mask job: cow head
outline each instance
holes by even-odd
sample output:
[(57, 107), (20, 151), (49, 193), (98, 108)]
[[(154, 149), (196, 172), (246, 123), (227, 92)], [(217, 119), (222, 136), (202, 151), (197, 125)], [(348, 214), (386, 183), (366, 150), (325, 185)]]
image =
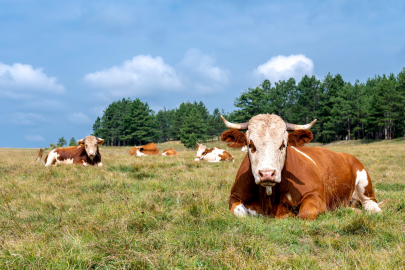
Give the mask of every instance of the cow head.
[(84, 146), (86, 152), (89, 157), (92, 161), (98, 152), (98, 145), (102, 145), (104, 142), (104, 140), (100, 138), (98, 138), (94, 136), (88, 136), (83, 139), (79, 140), (78, 143), (79, 145)]
[[(221, 116), (224, 123), (230, 130), (226, 131), (221, 135), (221, 139), (226, 142), (231, 142), (228, 146), (235, 148), (247, 147), (253, 175), (256, 183), (266, 187), (268, 195), (271, 195), (271, 187), (281, 182), (281, 173), (284, 166), (286, 155), (286, 149), (289, 139), (288, 131), (307, 129), (311, 128), (315, 121), (307, 125), (297, 125), (286, 123), (278, 116), (273, 114), (262, 114), (251, 118), (249, 122), (238, 124), (230, 123)], [(246, 129), (246, 133), (239, 132)]]
[(204, 144), (202, 144), (196, 143), (196, 146), (195, 147), (197, 150), (196, 158), (201, 158), (207, 148)]

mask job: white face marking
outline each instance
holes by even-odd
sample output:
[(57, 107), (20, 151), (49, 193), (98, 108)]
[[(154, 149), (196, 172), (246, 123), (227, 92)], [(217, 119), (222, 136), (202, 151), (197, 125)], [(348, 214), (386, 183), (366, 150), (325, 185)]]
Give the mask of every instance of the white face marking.
[(309, 156), (295, 148), (296, 147), (292, 146), (293, 150), (294, 148), (295, 150), (309, 159), (316, 165), (317, 164), (313, 161), (315, 160), (312, 160)]
[(201, 158), (203, 154), (207, 148), (205, 145), (201, 144), (197, 145), (199, 146), (197, 150), (197, 154), (196, 155), (197, 158)]
[(89, 158), (93, 160), (98, 150), (98, 145), (99, 145), (103, 144), (104, 140), (100, 138), (96, 138), (95, 136), (88, 136), (83, 139), (79, 140), (78, 143), (79, 145), (84, 146), (86, 152)]
[[(254, 117), (249, 121), (249, 128), (246, 134), (247, 143), (249, 148), (248, 152), (254, 178), (256, 184), (260, 184), (259, 170), (276, 170), (276, 176), (275, 183), (281, 183), (281, 172), (284, 166), (286, 154), (286, 149), (288, 137), (288, 133), (286, 130), (286, 123), (277, 115), (262, 114)], [(255, 151), (251, 150), (250, 142), (254, 143)]]
[(362, 171), (358, 171), (357, 174), (355, 192), (356, 194), (355, 198), (359, 198), (363, 206), (363, 207), (366, 211), (375, 212), (381, 212), (381, 210), (376, 202), (373, 201), (368, 197), (364, 194), (365, 190), (365, 187), (368, 185), (369, 181), (368, 179), (366, 170), (363, 169)]

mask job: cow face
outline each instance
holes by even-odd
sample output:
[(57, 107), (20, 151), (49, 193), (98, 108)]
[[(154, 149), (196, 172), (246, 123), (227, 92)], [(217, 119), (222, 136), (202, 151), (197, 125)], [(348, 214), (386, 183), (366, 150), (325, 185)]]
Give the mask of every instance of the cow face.
[(196, 147), (197, 151), (196, 158), (201, 158), (203, 154), (207, 148), (204, 144), (199, 144), (197, 143)]
[[(262, 114), (254, 117), (247, 123), (239, 124), (233, 124), (228, 122), (222, 118), (226, 126), (233, 129), (226, 131), (221, 135), (221, 139), (226, 142), (233, 142), (227, 145), (234, 148), (240, 148), (246, 145), (248, 149), (248, 153), (251, 165), (252, 172), (256, 183), (266, 187), (269, 195), (271, 194), (271, 187), (281, 182), (281, 173), (284, 166), (286, 155), (286, 149), (288, 141), (288, 134), (287, 130), (309, 129), (314, 124), (316, 120), (310, 124), (302, 126), (286, 123), (277, 115)], [(245, 134), (238, 130), (247, 130)]]
[(277, 183), (281, 183), (281, 172), (284, 166), (286, 152), (286, 148), (288, 140), (288, 134), (285, 123), (279, 116), (266, 114), (267, 115), (258, 115), (252, 118), (249, 122), (249, 128), (246, 133), (246, 142), (248, 149), (248, 153), (255, 182), (263, 186), (273, 186)]
[(94, 158), (98, 152), (98, 145), (102, 145), (104, 142), (104, 140), (100, 138), (98, 138), (94, 136), (88, 136), (83, 139), (79, 140), (78, 143), (79, 145), (84, 146), (85, 150), (87, 154), (90, 159), (94, 159)]

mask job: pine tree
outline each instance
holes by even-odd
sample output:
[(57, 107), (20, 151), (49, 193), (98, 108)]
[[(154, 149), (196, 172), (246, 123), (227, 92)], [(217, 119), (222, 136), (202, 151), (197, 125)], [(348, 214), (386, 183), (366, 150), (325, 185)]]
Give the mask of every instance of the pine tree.
[(138, 143), (139, 144), (150, 142), (156, 139), (156, 123), (155, 118), (153, 112), (149, 107), (148, 103), (144, 103), (138, 99), (132, 101), (130, 106), (128, 115), (124, 116), (124, 120), (123, 120), (125, 128), (126, 139), (132, 140), (134, 144)]
[(77, 142), (76, 141), (73, 136), (70, 140), (69, 145), (70, 146), (77, 146)]
[(180, 134), (181, 142), (187, 147), (195, 147), (195, 142), (193, 146), (191, 142), (193, 139), (194, 141), (194, 137), (198, 140), (200, 140), (204, 142), (206, 142), (206, 127), (201, 116), (201, 114), (198, 108), (193, 108), (185, 119), (184, 124), (180, 132)]
[(65, 137), (60, 137), (62, 138), (59, 138), (57, 145), (57, 147), (62, 147), (67, 144), (67, 141), (63, 138)]

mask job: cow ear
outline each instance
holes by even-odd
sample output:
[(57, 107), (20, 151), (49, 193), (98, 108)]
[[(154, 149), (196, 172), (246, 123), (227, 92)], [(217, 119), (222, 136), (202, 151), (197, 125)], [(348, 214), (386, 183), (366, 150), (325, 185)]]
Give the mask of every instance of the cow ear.
[(198, 144), (194, 147), (197, 149), (199, 148)]
[(246, 134), (239, 131), (240, 130), (235, 129), (231, 129), (222, 133), (221, 138), (222, 141), (227, 142), (233, 142), (227, 145), (230, 147), (235, 148), (240, 148), (246, 145)]
[(80, 145), (84, 145), (84, 143), (85, 139), (82, 139), (78, 141), (79, 146)]
[(303, 146), (307, 143), (308, 143), (313, 140), (313, 135), (311, 131), (307, 130), (296, 130), (294, 131), (288, 135), (288, 145), (291, 146)]
[(100, 138), (97, 138), (97, 143), (98, 145), (102, 145), (104, 142), (104, 140)]

